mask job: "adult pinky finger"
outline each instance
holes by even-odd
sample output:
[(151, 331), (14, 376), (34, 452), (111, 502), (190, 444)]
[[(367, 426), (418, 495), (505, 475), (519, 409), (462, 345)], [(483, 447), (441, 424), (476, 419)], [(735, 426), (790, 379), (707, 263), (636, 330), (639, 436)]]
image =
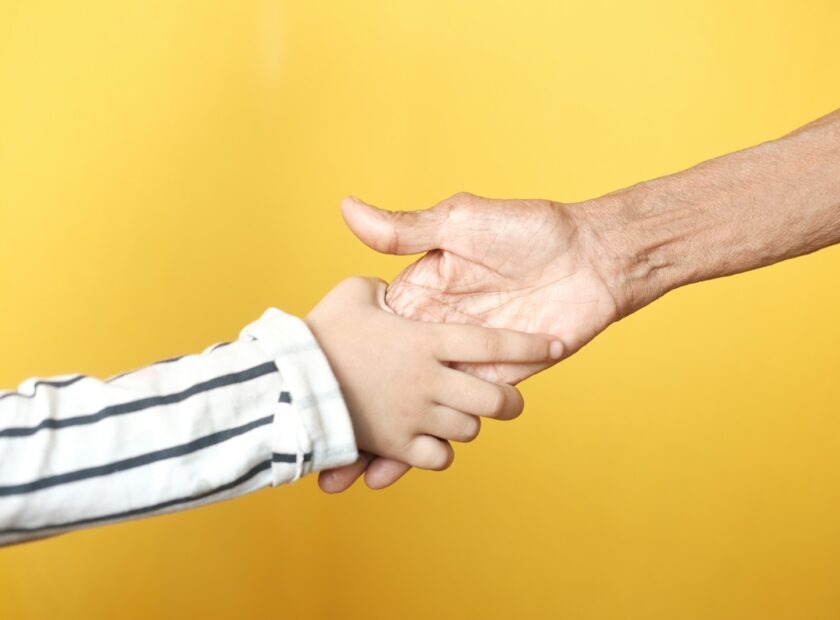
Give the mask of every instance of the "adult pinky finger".
[(363, 474), (373, 458), (371, 454), (361, 453), (358, 458), (354, 463), (340, 467), (319, 472), (318, 480), (318, 484), (322, 491), (329, 493), (338, 493), (346, 490)]
[(365, 482), (368, 487), (374, 490), (383, 489), (393, 484), (411, 469), (410, 465), (395, 460), (382, 457), (375, 457), (365, 472)]

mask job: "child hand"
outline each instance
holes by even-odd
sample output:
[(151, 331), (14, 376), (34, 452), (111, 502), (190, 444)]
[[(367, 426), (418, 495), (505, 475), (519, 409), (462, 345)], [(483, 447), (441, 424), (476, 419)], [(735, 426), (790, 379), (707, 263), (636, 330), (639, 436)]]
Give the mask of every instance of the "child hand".
[(447, 441), (472, 441), (480, 430), (479, 416), (510, 420), (521, 414), (524, 404), (518, 389), (508, 385), (491, 383), (449, 367), (456, 362), (480, 363), (497, 362), (526, 363), (557, 361), (563, 353), (560, 343), (550, 337), (467, 325), (452, 325), (412, 321), (395, 315), (384, 304), (385, 283), (379, 280), (355, 277), (341, 282), (306, 316), (306, 321), (325, 353), (340, 385), (351, 417), (359, 449), (425, 469), (445, 469), (452, 462), (453, 452)]

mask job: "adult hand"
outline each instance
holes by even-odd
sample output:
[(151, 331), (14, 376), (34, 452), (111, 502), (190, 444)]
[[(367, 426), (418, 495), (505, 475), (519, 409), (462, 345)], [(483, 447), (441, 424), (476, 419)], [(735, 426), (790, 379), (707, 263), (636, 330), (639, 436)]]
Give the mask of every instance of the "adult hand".
[[(568, 357), (621, 316), (623, 299), (617, 298), (608, 276), (598, 268), (609, 253), (575, 207), (545, 200), (492, 200), (461, 192), (427, 210), (412, 212), (387, 212), (348, 197), (342, 204), (343, 216), (351, 229), (367, 246), (386, 254), (428, 253), (401, 273), (388, 288), (385, 302), (398, 314), (422, 321), (468, 323), (555, 335), (564, 345), (563, 357)], [(332, 493), (348, 487), (367, 466), (366, 482), (375, 489), (387, 486), (408, 470), (407, 466), (385, 459), (374, 458), (322, 475), (321, 488)], [(545, 368), (550, 364), (473, 365), (468, 369), (485, 379), (513, 384)]]
[[(686, 171), (639, 184), (587, 202), (569, 205), (537, 200), (489, 200), (461, 193), (424, 212), (398, 213), (380, 211), (351, 198), (343, 203), (344, 216), (353, 231), (369, 246), (381, 252), (402, 254), (431, 251), (401, 274), (390, 287), (385, 301), (398, 313), (424, 320), (466, 322), (553, 334), (564, 343), (567, 357), (614, 321), (638, 309), (669, 291), (690, 283), (748, 271), (840, 243), (840, 109), (781, 138), (702, 163)], [(408, 469), (394, 462), (373, 459), (365, 478), (375, 489), (386, 485)], [(504, 365), (474, 369), (478, 375), (513, 383), (542, 368)], [(326, 490), (337, 491), (349, 478), (346, 470), (323, 482)]]
[[(554, 335), (564, 343), (564, 357), (571, 355), (620, 316), (619, 301), (599, 267), (605, 250), (573, 206), (544, 200), (491, 200), (462, 192), (425, 211), (387, 213), (353, 198), (344, 199), (342, 210), (349, 227), (368, 246), (384, 254), (428, 253), (405, 270), (390, 284), (386, 296), (387, 305), (402, 316), (422, 321), (467, 323)], [(489, 380), (513, 384), (545, 368), (546, 365), (503, 365), (472, 366), (472, 371)]]

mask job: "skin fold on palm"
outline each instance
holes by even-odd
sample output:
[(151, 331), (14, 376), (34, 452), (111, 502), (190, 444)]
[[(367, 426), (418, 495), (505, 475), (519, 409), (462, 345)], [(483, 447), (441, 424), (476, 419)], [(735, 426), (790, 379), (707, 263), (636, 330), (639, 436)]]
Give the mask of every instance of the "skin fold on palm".
[[(491, 200), (467, 194), (458, 194), (425, 211), (393, 213), (379, 210), (356, 199), (347, 199), (342, 208), (349, 226), (364, 243), (379, 251), (396, 254), (428, 252), (405, 270), (389, 285), (385, 301), (392, 310), (405, 317), (422, 321), (467, 323), (527, 332), (552, 334), (564, 344), (564, 358), (572, 354), (618, 318), (616, 304), (587, 253), (575, 219), (566, 205), (543, 200)], [(501, 364), (473, 366), (467, 369), (487, 380), (515, 384), (546, 366)]]

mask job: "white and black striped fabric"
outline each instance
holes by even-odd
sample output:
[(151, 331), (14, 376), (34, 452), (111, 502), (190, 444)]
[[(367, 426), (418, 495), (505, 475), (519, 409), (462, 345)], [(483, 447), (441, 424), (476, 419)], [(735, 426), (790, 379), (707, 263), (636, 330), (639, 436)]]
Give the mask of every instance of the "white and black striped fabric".
[(321, 349), (303, 321), (272, 308), (244, 330), (238, 341), (212, 347), (203, 353), (167, 360), (104, 381), (84, 375), (28, 380), (15, 392), (0, 393), (0, 544), (8, 544), (85, 527), (178, 510), (230, 498), (268, 486), (290, 482), (307, 473), (352, 462), (358, 457), (351, 424), (338, 384)]

